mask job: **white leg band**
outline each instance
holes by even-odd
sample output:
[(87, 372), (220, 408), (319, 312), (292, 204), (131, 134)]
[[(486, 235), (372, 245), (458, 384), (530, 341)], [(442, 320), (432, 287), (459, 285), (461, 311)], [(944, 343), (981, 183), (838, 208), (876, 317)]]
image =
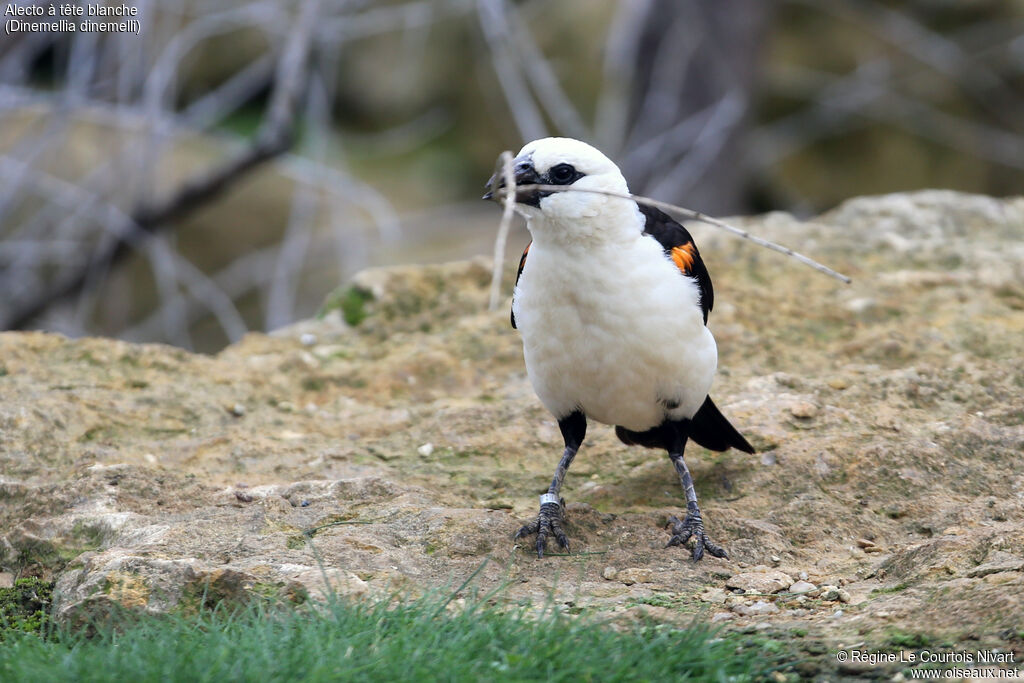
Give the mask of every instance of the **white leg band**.
[(545, 493), (540, 496), (540, 501), (541, 505), (548, 503), (560, 504), (560, 499), (558, 495), (550, 493)]

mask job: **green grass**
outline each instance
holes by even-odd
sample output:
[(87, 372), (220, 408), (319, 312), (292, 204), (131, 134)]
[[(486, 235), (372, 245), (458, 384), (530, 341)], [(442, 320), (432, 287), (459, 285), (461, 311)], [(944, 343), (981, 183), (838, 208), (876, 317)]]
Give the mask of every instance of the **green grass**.
[(353, 285), (345, 288), (340, 288), (329, 294), (325, 302), (317, 314), (318, 319), (323, 317), (329, 312), (339, 308), (344, 319), (349, 326), (356, 327), (368, 317), (367, 304), (374, 299), (372, 292)]
[(517, 680), (579, 681), (696, 680), (731, 681), (763, 680), (782, 657), (778, 650), (739, 635), (716, 637), (716, 632), (700, 624), (687, 629), (646, 625), (616, 630), (591, 616), (567, 617), (554, 610), (531, 613), (522, 609), (501, 611), (481, 603), (452, 613), (437, 598), (400, 603), (335, 603), (326, 607), (276, 607), (260, 602), (233, 611), (217, 608), (191, 616), (137, 616), (73, 631), (50, 627), (42, 635), (10, 630), (0, 650), (0, 679), (6, 682), (52, 680), (75, 681), (271, 681), (300, 680), (391, 681), (420, 680), (436, 681)]
[(47, 626), (52, 597), (53, 583), (36, 578), (22, 578), (15, 581), (13, 586), (0, 588), (0, 643), (4, 642), (9, 634), (20, 633), (42, 634)]
[(902, 649), (914, 649), (928, 647), (931, 643), (931, 638), (922, 633), (907, 632), (894, 627), (889, 629), (887, 633), (886, 644), (892, 647)]

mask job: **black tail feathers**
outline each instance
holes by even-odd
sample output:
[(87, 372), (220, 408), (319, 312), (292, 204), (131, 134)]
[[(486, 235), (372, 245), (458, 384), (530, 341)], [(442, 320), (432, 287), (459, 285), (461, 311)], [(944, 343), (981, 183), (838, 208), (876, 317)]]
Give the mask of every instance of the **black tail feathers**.
[(680, 427), (684, 425), (688, 432), (687, 436), (701, 446), (714, 451), (724, 451), (732, 447), (748, 453), (754, 453), (756, 449), (726, 420), (708, 395), (698, 412), (690, 419), (677, 422), (667, 420), (660, 425), (644, 432), (636, 432), (620, 426), (615, 427), (616, 436), (626, 445), (636, 445), (648, 448), (661, 448), (670, 449), (678, 438)]
[(714, 451), (724, 451), (731, 447), (751, 454), (756, 451), (749, 443), (731, 424), (721, 413), (708, 395), (702, 406), (690, 421), (690, 438), (701, 446)]

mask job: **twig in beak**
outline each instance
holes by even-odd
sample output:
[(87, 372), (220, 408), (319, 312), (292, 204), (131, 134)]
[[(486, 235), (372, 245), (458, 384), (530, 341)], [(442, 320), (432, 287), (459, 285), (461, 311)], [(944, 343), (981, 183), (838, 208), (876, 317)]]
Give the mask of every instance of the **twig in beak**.
[(512, 152), (504, 151), (499, 158), (499, 169), (504, 181), (504, 188), (498, 187), (498, 171), (494, 176), (491, 192), (495, 197), (503, 196), (504, 208), (494, 247), (492, 277), (489, 301), (489, 310), (493, 311), (497, 309), (501, 293), (501, 284), (506, 244), (514, 211), (517, 188), (515, 182)]

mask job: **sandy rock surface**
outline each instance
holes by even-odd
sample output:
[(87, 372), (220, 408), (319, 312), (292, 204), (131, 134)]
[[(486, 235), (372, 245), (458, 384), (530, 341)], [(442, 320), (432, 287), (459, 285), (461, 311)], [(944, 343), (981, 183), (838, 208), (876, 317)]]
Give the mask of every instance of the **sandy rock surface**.
[(484, 261), (367, 271), (329, 300), (360, 325), (348, 327), (337, 310), (273, 336), (253, 334), (212, 358), (168, 347), (32, 333), (0, 334), (0, 573), (57, 577), (61, 616), (106, 610), (115, 603), (152, 612), (268, 593), (297, 600), (331, 590), (357, 596), (456, 588), (476, 572), (462, 594), (506, 584), (497, 600), (537, 602), (688, 623), (695, 613), (735, 629), (766, 623), (842, 644), (885, 642), (891, 632), (928, 633), (1019, 648), (1024, 613), (1024, 201), (929, 192), (856, 199), (808, 223), (778, 213), (738, 221), (756, 234), (785, 243), (853, 276), (848, 287), (774, 254), (699, 226), (692, 227), (716, 285), (710, 324), (719, 344), (721, 369), (711, 395), (759, 452), (713, 454), (691, 444), (687, 452), (710, 537), (727, 547), (731, 559), (690, 562), (688, 550), (665, 549), (667, 517), (683, 510), (681, 487), (665, 455), (619, 444), (610, 429), (594, 424), (564, 486), (573, 555), (537, 556), (510, 541), (517, 527), (534, 515), (561, 451), (558, 427), (537, 401), (525, 376), (518, 336), (508, 325), (508, 310), (485, 312), (489, 271)]

